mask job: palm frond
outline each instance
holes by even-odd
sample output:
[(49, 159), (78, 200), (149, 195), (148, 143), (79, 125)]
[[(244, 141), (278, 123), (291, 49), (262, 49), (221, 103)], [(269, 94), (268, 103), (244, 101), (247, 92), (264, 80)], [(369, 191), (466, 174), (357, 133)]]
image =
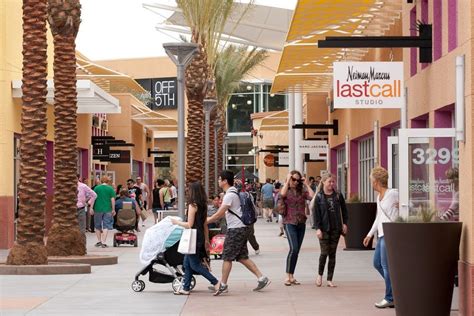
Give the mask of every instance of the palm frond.
[(267, 50), (258, 50), (255, 48), (249, 49), (249, 46), (241, 46), (229, 45), (217, 55), (215, 73), (217, 95), (218, 103), (225, 108), (229, 100), (231, 94), (238, 90), (240, 83), (248, 74), (265, 60), (268, 57)]

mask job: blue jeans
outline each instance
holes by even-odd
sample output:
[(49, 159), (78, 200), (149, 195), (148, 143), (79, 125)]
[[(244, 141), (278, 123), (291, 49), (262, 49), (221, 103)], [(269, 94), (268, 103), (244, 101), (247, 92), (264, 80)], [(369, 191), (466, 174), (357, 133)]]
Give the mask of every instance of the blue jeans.
[(185, 272), (183, 288), (186, 292), (190, 290), (191, 281), (193, 274), (193, 272), (197, 273), (201, 275), (209, 281), (213, 285), (217, 285), (218, 281), (202, 264), (200, 259), (198, 255), (185, 255), (183, 264)]
[(299, 252), (304, 238), (306, 226), (304, 223), (296, 225), (290, 224), (285, 224), (284, 227), (288, 241), (290, 249), (287, 257), (286, 266), (286, 273), (294, 274), (295, 269), (298, 258)]
[(385, 300), (390, 301), (388, 302), (393, 302), (393, 297), (390, 277), (389, 272), (387, 253), (385, 244), (384, 237), (379, 237), (375, 250), (373, 262), (375, 268), (385, 280), (386, 291), (385, 292)]

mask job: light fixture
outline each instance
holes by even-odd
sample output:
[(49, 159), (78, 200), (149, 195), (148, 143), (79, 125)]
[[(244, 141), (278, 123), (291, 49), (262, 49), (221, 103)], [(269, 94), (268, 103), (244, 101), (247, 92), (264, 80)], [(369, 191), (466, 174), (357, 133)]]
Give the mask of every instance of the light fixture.
[(229, 162), (232, 158), (231, 156), (228, 156), (228, 157)]
[(276, 95), (274, 94), (270, 94), (270, 97), (274, 97)]
[(252, 86), (251, 85), (247, 85), (246, 89), (249, 91), (252, 90)]
[(236, 105), (234, 102), (232, 105), (232, 109), (235, 110), (237, 106)]
[(252, 103), (252, 101), (251, 100), (247, 100), (247, 105), (251, 105)]

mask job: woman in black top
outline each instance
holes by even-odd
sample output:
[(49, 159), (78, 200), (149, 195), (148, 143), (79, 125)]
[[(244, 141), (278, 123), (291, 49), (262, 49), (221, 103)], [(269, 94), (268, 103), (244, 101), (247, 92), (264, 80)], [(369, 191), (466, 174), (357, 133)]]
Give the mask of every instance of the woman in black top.
[(160, 191), (161, 189), (164, 185), (164, 181), (161, 179), (157, 179), (153, 190), (152, 193), (152, 210), (156, 225), (158, 218), (158, 211), (163, 210), (163, 207), (162, 198), (160, 195)]
[(200, 182), (194, 182), (189, 186), (188, 193), (188, 207), (187, 222), (182, 222), (173, 218), (171, 219), (173, 224), (181, 226), (187, 229), (193, 228), (197, 230), (196, 247), (196, 254), (185, 255), (183, 265), (185, 272), (184, 280), (182, 289), (174, 293), (180, 295), (190, 295), (190, 290), (191, 280), (194, 272), (199, 274), (206, 278), (215, 287), (216, 293), (220, 285), (218, 280), (203, 266), (202, 261), (207, 258), (207, 250), (209, 246), (209, 237), (207, 223), (207, 197), (204, 188)]
[(319, 260), (319, 269), (316, 284), (318, 287), (322, 285), (322, 277), (328, 256), (328, 266), (327, 283), (328, 287), (335, 287), (332, 281), (335, 268), (337, 247), (339, 240), (341, 234), (346, 234), (347, 230), (347, 221), (348, 217), (345, 202), (343, 196), (334, 189), (335, 185), (334, 177), (330, 174), (325, 174), (320, 182), (314, 199), (313, 214), (314, 229), (316, 229), (316, 233), (320, 243), (321, 253)]

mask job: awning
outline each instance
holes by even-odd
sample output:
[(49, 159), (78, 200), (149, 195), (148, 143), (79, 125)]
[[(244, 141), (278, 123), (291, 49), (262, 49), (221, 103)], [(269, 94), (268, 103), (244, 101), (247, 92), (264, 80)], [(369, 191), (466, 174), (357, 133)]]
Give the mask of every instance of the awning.
[(137, 83), (134, 79), (127, 75), (97, 64), (87, 58), (79, 52), (76, 51), (77, 78), (82, 79), (91, 80), (105, 91), (109, 93), (131, 93), (137, 96), (146, 92), (146, 90)]
[(251, 120), (261, 119), (260, 128), (259, 126), (259, 131), (265, 131), (284, 130), (288, 130), (288, 110), (283, 110), (285, 111), (258, 113), (251, 115)]
[(139, 102), (132, 102), (131, 104), (133, 108), (132, 115), (132, 119), (146, 128), (154, 132), (154, 138), (177, 138), (177, 120), (173, 118), (157, 112), (152, 110), (137, 100)]
[[(293, 14), (293, 10), (260, 5), (254, 5), (242, 20), (238, 20), (231, 18), (224, 28), (224, 32), (227, 36), (223, 36), (223, 40), (235, 43), (280, 51), (282, 50), (291, 20)], [(190, 34), (190, 31), (180, 9), (174, 6), (152, 3), (154, 4), (143, 4), (143, 7), (161, 16), (164, 20), (157, 24), (156, 29), (159, 31), (173, 32), (181, 34)], [(238, 11), (242, 11), (247, 4), (235, 3)], [(162, 11), (174, 12), (168, 18)]]
[[(109, 94), (89, 80), (77, 80), (77, 114), (94, 113), (121, 113), (121, 109), (119, 104), (119, 100)], [(13, 98), (22, 98), (22, 80), (12, 80), (12, 92)], [(54, 84), (53, 80), (47, 80), (47, 87), (48, 91), (47, 96), (47, 102), (53, 104), (54, 100)]]
[(332, 86), (332, 66), (335, 61), (348, 60), (361, 60), (367, 53), (369, 49), (348, 49), (318, 48), (317, 43), (328, 36), (381, 36), (400, 18), (402, 5), (400, 0), (303, 0), (299, 0), (289, 30), (277, 73), (272, 88), (271, 93), (285, 92), (291, 90), (309, 92), (329, 92)]

